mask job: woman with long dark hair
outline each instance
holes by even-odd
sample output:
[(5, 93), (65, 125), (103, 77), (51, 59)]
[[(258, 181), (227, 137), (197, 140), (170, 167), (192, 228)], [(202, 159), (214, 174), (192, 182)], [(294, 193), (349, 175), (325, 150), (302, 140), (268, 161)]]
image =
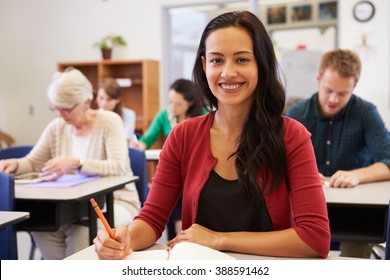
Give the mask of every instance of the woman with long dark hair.
[(183, 193), (182, 232), (167, 243), (171, 247), (179, 242), (188, 241), (207, 246), (218, 250), (260, 255), (291, 257), (327, 257), (330, 245), (330, 232), (325, 199), (317, 169), (309, 132), (299, 123), (282, 115), (285, 101), (285, 91), (279, 79), (277, 63), (271, 41), (263, 25), (255, 15), (246, 11), (237, 11), (223, 14), (213, 19), (206, 27), (201, 38), (195, 62), (193, 74), (199, 98), (204, 100), (206, 107), (216, 109), (207, 115), (187, 120), (173, 129), (162, 150), (159, 163), (148, 198), (141, 212), (129, 226), (121, 226), (116, 231), (116, 240), (110, 239), (106, 231), (100, 231), (94, 242), (99, 259), (123, 258), (134, 250), (146, 249), (159, 238), (178, 197)]

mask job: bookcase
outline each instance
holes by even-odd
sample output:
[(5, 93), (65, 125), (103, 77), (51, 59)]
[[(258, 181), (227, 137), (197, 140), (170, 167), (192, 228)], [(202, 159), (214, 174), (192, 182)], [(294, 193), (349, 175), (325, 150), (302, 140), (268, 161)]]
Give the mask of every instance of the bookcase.
[(100, 61), (85, 61), (59, 62), (57, 67), (58, 71), (62, 72), (68, 67), (72, 66), (80, 70), (90, 81), (93, 87), (94, 99), (91, 107), (96, 108), (95, 98), (97, 93), (99, 83), (103, 78), (110, 77), (120, 79), (130, 79), (131, 84), (121, 87), (121, 91), (123, 106), (136, 112), (136, 131), (141, 134), (145, 133), (154, 117), (160, 109), (159, 94), (159, 62), (155, 60), (104, 60)]

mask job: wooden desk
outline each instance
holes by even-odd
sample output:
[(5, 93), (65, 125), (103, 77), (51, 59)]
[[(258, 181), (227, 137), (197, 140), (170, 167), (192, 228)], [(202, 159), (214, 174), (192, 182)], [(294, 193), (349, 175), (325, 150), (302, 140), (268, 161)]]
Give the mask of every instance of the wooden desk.
[(88, 200), (93, 196), (102, 208), (105, 201), (106, 203), (106, 218), (112, 226), (114, 222), (113, 192), (124, 187), (128, 183), (138, 181), (138, 176), (114, 176), (112, 177), (102, 177), (73, 187), (51, 188), (30, 187), (22, 185), (15, 185), (16, 211), (28, 211), (31, 215), (30, 219), (17, 225), (17, 230), (32, 231), (55, 231), (65, 224), (77, 222), (88, 216), (89, 236), (90, 244), (92, 244), (97, 232), (97, 222), (96, 215)]
[(2, 230), (8, 227), (9, 226), (13, 225), (28, 219), (30, 217), (30, 213), (28, 212), (8, 211), (0, 211), (0, 230)]
[(345, 188), (336, 188), (324, 187), (324, 193), (326, 198), (330, 223), (332, 237), (332, 241), (360, 242), (371, 243), (380, 243), (385, 242), (386, 238), (388, 210), (390, 197), (390, 181), (384, 181), (359, 185), (353, 188), (343, 189)]
[[(300, 260), (304, 258), (289, 258), (275, 257), (255, 255), (235, 253), (229, 252), (224, 252), (238, 260), (281, 260), (296, 259)], [(94, 250), (94, 245), (92, 245), (64, 259), (66, 260), (98, 260), (97, 254)], [(145, 250), (153, 250), (166, 249), (166, 245), (157, 243)], [(336, 256), (330, 256), (326, 259), (333, 260), (339, 260), (348, 259), (352, 260), (357, 258), (348, 258)], [(316, 258), (316, 260), (321, 260), (320, 258)]]

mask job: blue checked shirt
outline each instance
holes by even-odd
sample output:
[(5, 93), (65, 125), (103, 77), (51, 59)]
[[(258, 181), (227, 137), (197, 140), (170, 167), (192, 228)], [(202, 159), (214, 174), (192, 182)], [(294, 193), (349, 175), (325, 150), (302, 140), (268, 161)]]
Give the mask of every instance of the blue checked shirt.
[(285, 115), (301, 122), (309, 131), (312, 135), (311, 138), (314, 148), (319, 172), (326, 176), (332, 176), (337, 170), (351, 170), (367, 166), (377, 162), (384, 162), (390, 169), (390, 138), (389, 133), (385, 126), (383, 121), (374, 105), (354, 95), (353, 95), (345, 108), (334, 117), (330, 119), (320, 116), (317, 105), (317, 100), (318, 92), (310, 98), (299, 102), (293, 105)]

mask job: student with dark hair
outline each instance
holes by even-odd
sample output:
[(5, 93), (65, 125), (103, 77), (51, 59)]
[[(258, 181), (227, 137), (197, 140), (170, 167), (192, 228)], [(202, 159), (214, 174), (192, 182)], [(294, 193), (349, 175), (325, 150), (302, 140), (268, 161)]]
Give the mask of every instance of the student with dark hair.
[(216, 109), (205, 116), (190, 119), (175, 126), (166, 141), (160, 154), (160, 160), (147, 201), (139, 214), (130, 225), (118, 227), (115, 231), (116, 240), (110, 238), (106, 230), (100, 230), (94, 242), (99, 259), (122, 259), (135, 250), (142, 250), (152, 245), (161, 235), (170, 214), (179, 196), (183, 194), (182, 231), (167, 244), (171, 247), (182, 241), (189, 241), (219, 250), (260, 255), (292, 257), (327, 257), (330, 245), (330, 232), (326, 204), (309, 133), (299, 122), (282, 116), (285, 100), (285, 91), (281, 84), (272, 42), (264, 26), (256, 16), (246, 10), (224, 13), (210, 21), (202, 34), (196, 57), (193, 73), (198, 95), (205, 102), (204, 107)]
[(192, 81), (185, 79), (176, 79), (171, 85), (169, 89), (168, 98), (169, 103), (168, 108), (160, 111), (155, 117), (145, 134), (140, 138), (138, 143), (134, 143), (134, 147), (145, 149), (150, 148), (162, 134), (167, 138), (173, 127), (177, 124), (189, 118), (201, 115), (205, 112), (201, 106), (201, 105), (195, 97), (195, 87)]

